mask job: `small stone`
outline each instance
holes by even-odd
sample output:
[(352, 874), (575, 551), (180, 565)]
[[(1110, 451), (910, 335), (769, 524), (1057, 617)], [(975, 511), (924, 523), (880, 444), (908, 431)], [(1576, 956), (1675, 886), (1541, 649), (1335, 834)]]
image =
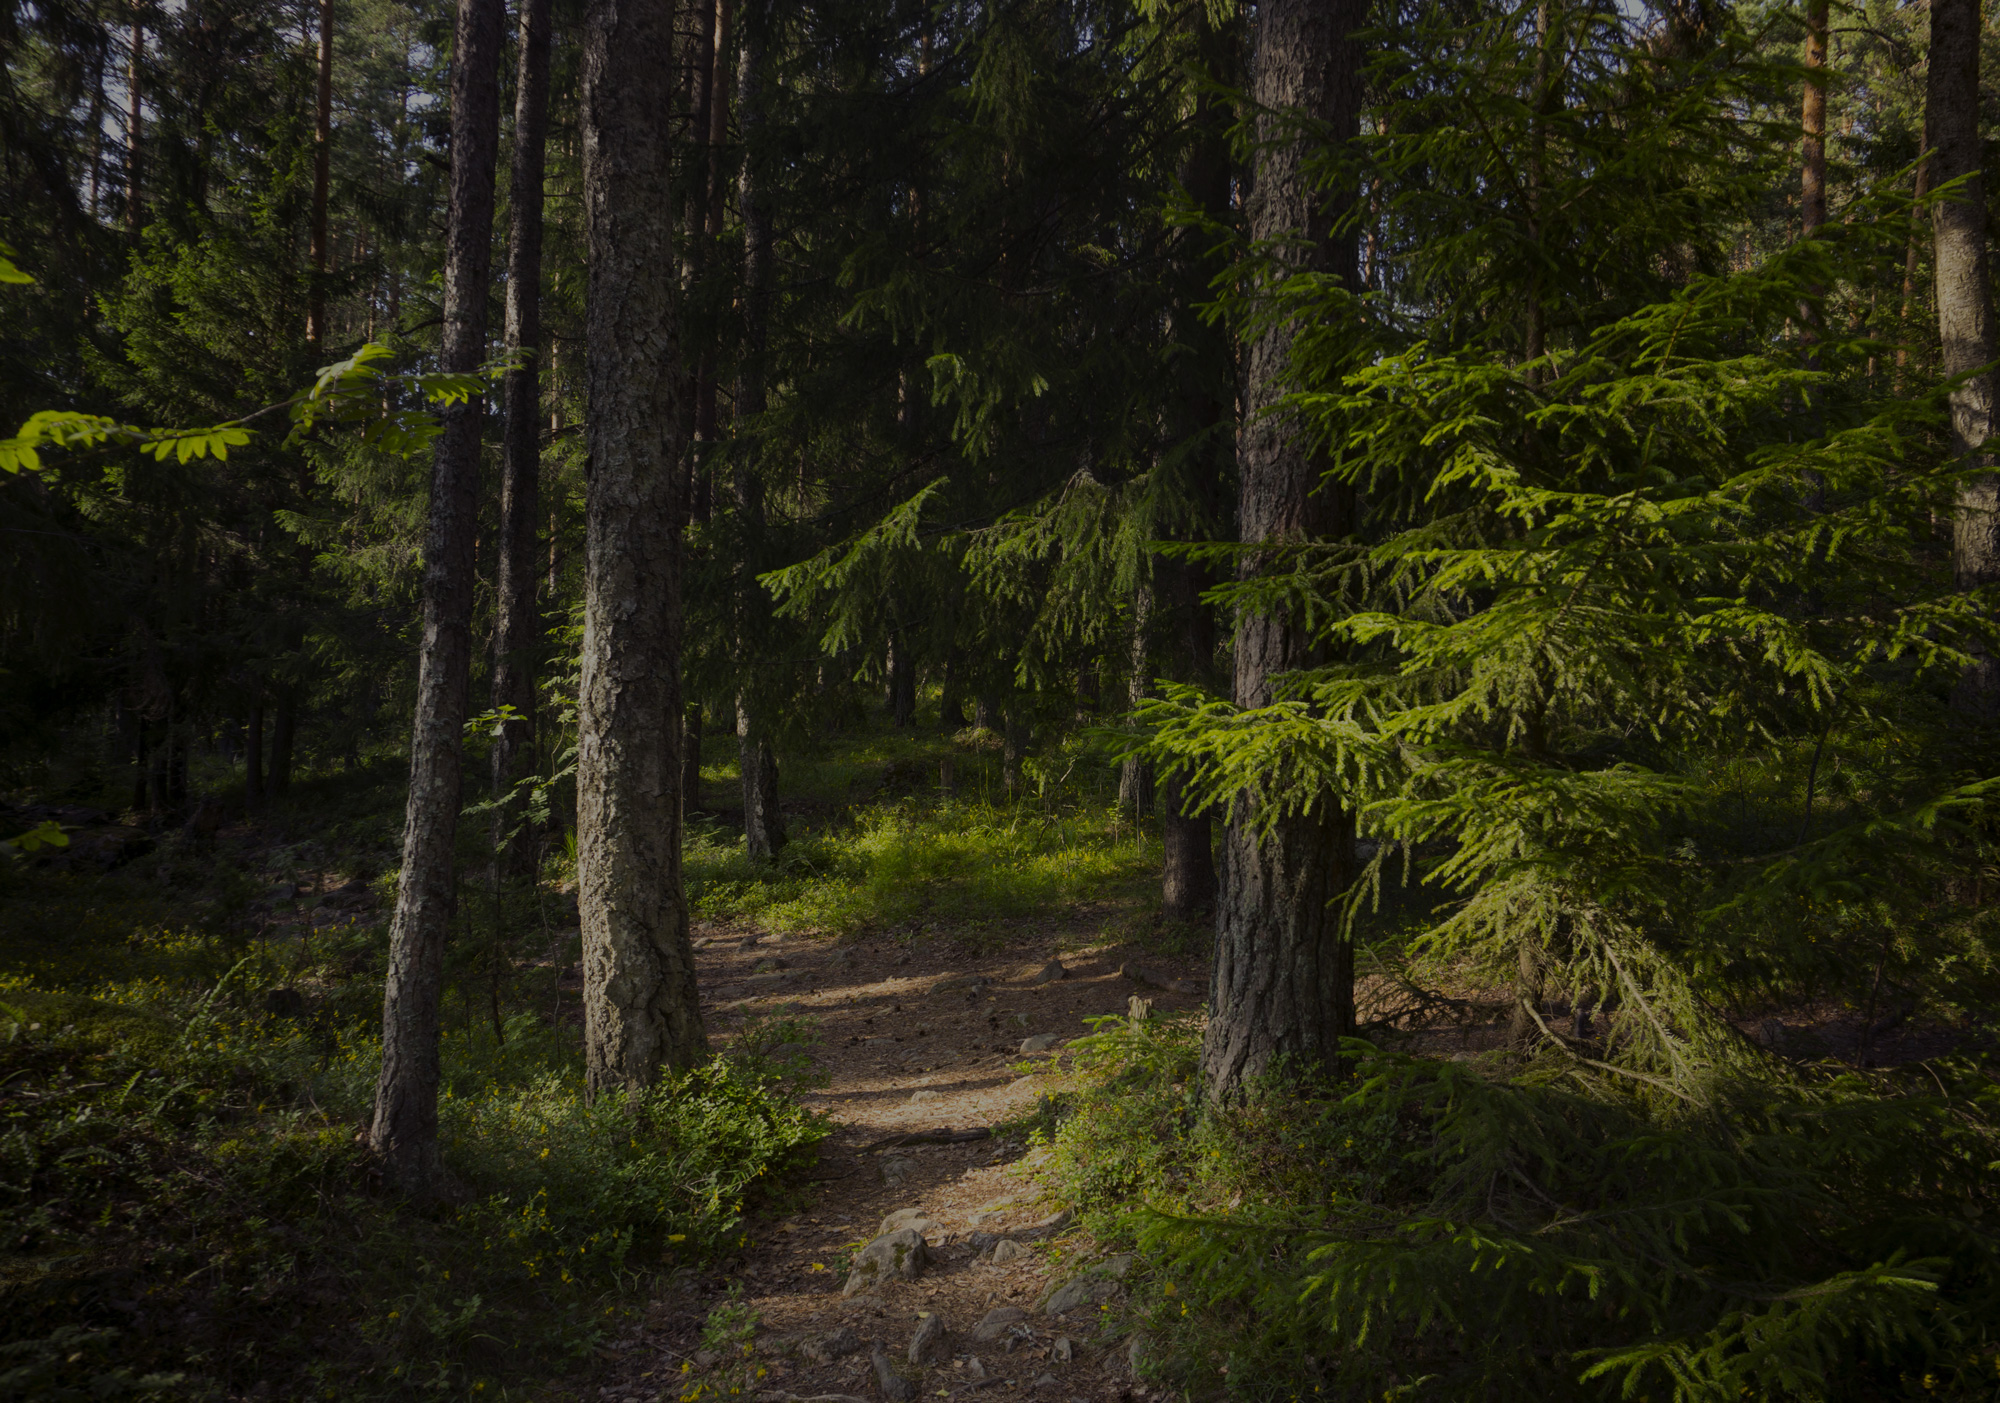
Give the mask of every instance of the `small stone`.
[(1067, 978), (1069, 971), (1057, 960), (1051, 960), (1029, 977), (1028, 983), (1032, 986), (1040, 986)]
[(995, 1245), (991, 1260), (994, 1265), (1003, 1266), (1031, 1255), (1028, 1249), (1018, 1242), (1011, 1239), (1004, 1239)]
[(1052, 1362), (1063, 1364), (1069, 1364), (1073, 1362), (1074, 1354), (1074, 1348), (1071, 1340), (1066, 1337), (1059, 1337), (1052, 1346), (1051, 1355)]
[(1149, 1354), (1149, 1341), (1146, 1335), (1140, 1333), (1134, 1335), (1127, 1346), (1125, 1352), (1128, 1369), (1136, 1374), (1141, 1368)]
[(1007, 1336), (1012, 1327), (1028, 1319), (1026, 1310), (1013, 1306), (1001, 1306), (990, 1310), (975, 1326), (972, 1337), (976, 1342), (990, 1342)]
[(967, 1373), (972, 1381), (981, 1381), (987, 1377), (987, 1373), (981, 1361), (975, 1355), (968, 1358)]
[(989, 981), (982, 975), (968, 973), (949, 977), (931, 986), (928, 993), (935, 995), (956, 992), (978, 993), (989, 987)]
[(921, 1233), (929, 1230), (936, 1225), (926, 1210), (914, 1207), (897, 1210), (883, 1218), (878, 1229), (878, 1236), (885, 1236), (907, 1227), (912, 1228)]
[(1109, 1255), (1100, 1265), (1099, 1271), (1114, 1279), (1122, 1280), (1127, 1277), (1136, 1261), (1136, 1254), (1126, 1253)]
[(1020, 1027), (1024, 1028), (1030, 1026), (1030, 1019), (1026, 1013), (1018, 1012), (1011, 1015), (1011, 1021)]
[(790, 963), (780, 958), (768, 957), (757, 961), (753, 967), (754, 971), (760, 973), (771, 973), (791, 969)]
[(898, 1403), (907, 1403), (916, 1397), (916, 1386), (896, 1370), (878, 1341), (874, 1346), (871, 1360), (878, 1386), (884, 1397)]
[(1036, 1388), (1055, 1387), (1059, 1384), (1052, 1374), (1045, 1372), (1033, 1380), (1032, 1386)]
[(720, 1353), (710, 1349), (703, 1349), (695, 1352), (693, 1356), (693, 1361), (698, 1367), (706, 1369), (712, 1367), (720, 1360)]
[(949, 1332), (942, 1317), (934, 1312), (926, 1312), (921, 1316), (908, 1348), (908, 1359), (910, 1363), (918, 1365), (928, 1364), (947, 1351)]
[(911, 1104), (924, 1104), (942, 1099), (941, 1093), (928, 1089), (921, 1089), (912, 1093), (909, 1099)]
[(1023, 1040), (1020, 1045), (1020, 1052), (1024, 1054), (1037, 1054), (1047, 1052), (1059, 1046), (1062, 1040), (1057, 1034), (1047, 1033), (1032, 1036)]
[(801, 1347), (801, 1353), (814, 1363), (823, 1365), (858, 1352), (863, 1346), (863, 1342), (857, 1333), (849, 1326), (842, 1326), (824, 1335), (807, 1341)]
[(915, 1280), (929, 1261), (923, 1234), (911, 1228), (906, 1227), (878, 1237), (863, 1248), (856, 1258), (848, 1280), (843, 1289), (843, 1296), (852, 1296), (892, 1278)]
[(1085, 1276), (1076, 1278), (1058, 1287), (1047, 1296), (1042, 1306), (1043, 1313), (1052, 1316), (1061, 1315), (1080, 1306), (1097, 1304), (1107, 1300), (1116, 1293), (1117, 1288), (1113, 1283)]
[(881, 1162), (880, 1171), (884, 1184), (892, 1188), (901, 1186), (914, 1171), (914, 1162), (906, 1158), (896, 1157), (885, 1157)]

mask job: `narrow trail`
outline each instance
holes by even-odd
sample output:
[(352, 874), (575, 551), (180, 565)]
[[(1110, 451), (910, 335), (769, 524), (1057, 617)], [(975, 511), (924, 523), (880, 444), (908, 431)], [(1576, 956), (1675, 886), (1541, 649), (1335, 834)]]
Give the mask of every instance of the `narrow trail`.
[[(1059, 1044), (1090, 1032), (1086, 1018), (1124, 1014), (1135, 993), (1170, 1011), (1199, 1006), (1193, 964), (1091, 940), (1084, 925), (1045, 923), (1018, 926), (1007, 950), (971, 956), (940, 941), (909, 949), (893, 941), (832, 942), (756, 936), (754, 931), (706, 925), (695, 932), (706, 1014), (717, 1044), (732, 1044), (745, 1027), (788, 1015), (818, 1022), (809, 1056), (829, 1082), (801, 1098), (836, 1119), (801, 1212), (752, 1219), (747, 1247), (735, 1259), (684, 1278), (651, 1304), (642, 1323), (603, 1349), (604, 1369), (566, 1392), (572, 1398), (611, 1400), (697, 1397), (910, 1399), (965, 1394), (985, 1399), (1115, 1399), (1133, 1394), (1127, 1344), (1099, 1345), (1096, 1317), (1115, 1303), (1129, 1259), (1108, 1256), (1071, 1226), (1065, 1207), (1037, 1179), (1044, 1152), (996, 1130), (1061, 1081), (1067, 1062)], [(908, 1225), (922, 1235), (928, 1263), (909, 1281), (894, 1276), (847, 1295), (846, 1261), (887, 1228)], [(704, 1348), (701, 1323), (733, 1297), (760, 1321), (748, 1355)], [(927, 1339), (912, 1361), (912, 1341), (921, 1326)], [(943, 1130), (967, 1137), (939, 1143)]]

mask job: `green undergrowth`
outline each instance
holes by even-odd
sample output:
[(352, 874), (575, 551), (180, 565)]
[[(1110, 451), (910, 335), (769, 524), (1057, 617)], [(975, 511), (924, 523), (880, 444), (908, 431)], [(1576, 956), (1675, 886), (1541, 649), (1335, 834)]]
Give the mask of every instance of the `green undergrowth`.
[(1103, 1235), (1137, 1247), (1144, 1265), (1127, 1323), (1149, 1333), (1148, 1371), (1191, 1399), (1853, 1400), (2000, 1397), (2000, 1093), (1985, 1065), (1939, 1062), (1893, 1074), (1806, 1069), (1781, 1082), (1714, 1081), (1698, 1103), (1649, 1099), (1534, 1062), (1469, 1063), (1419, 1058), (1355, 1043), (1355, 1076), (1337, 1087), (1270, 1084), (1227, 1110), (1208, 1109), (1198, 1088), (1199, 1031), (1191, 1021), (1116, 1022), (1079, 1044), (1079, 1088), (1051, 1113), (1054, 1169)]
[[(461, 1190), (451, 1207), (420, 1214), (384, 1195), (359, 1145), (379, 1064), (380, 926), (326, 933), (307, 951), (234, 928), (119, 928), (145, 904), (141, 892), (77, 921), (62, 950), (31, 958), (55, 938), (40, 925), (6, 938), (0, 1004), (0, 1400), (267, 1397), (326, 1398), (521, 1397), (534, 1379), (577, 1369), (597, 1340), (644, 1300), (652, 1279), (741, 1244), (745, 1212), (779, 1201), (827, 1127), (793, 1100), (785, 1070), (754, 1054), (718, 1060), (664, 1083), (643, 1103), (585, 1100), (573, 1026), (549, 1027), (540, 995), (510, 982), (491, 987), (472, 932), (449, 964), (459, 974), (445, 1001), (443, 1133), (446, 1161)], [(24, 910), (60, 906), (65, 882), (10, 893)]]
[(750, 918), (767, 930), (844, 935), (866, 930), (915, 930), (936, 927), (965, 931), (1106, 899), (1157, 876), (1159, 845), (1125, 824), (1120, 834), (1109, 816), (1001, 808), (972, 804), (930, 805), (907, 803), (866, 809), (838, 827), (808, 830), (796, 836), (773, 864), (753, 864), (743, 855), (740, 839), (696, 831), (687, 847), (686, 874), (691, 907), (699, 918)]

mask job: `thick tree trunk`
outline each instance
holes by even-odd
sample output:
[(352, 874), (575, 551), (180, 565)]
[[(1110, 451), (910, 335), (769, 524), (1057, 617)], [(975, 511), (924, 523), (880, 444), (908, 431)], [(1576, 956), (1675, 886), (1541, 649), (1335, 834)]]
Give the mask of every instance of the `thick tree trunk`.
[(670, 130), (673, 71), (660, 57), (671, 52), (673, 0), (591, 0), (585, 31), (582, 126), (590, 276), (587, 323), (589, 401), (585, 621), (579, 714), (578, 839), (587, 1083), (592, 1092), (644, 1093), (664, 1068), (688, 1066), (706, 1055), (708, 1045), (699, 1010), (680, 866), (679, 657), (681, 639), (678, 404), (684, 386), (677, 338)]
[[(1353, 1031), (1353, 952), (1329, 906), (1354, 876), (1353, 823), (1335, 794), (1323, 793), (1304, 811), (1276, 815), (1267, 830), (1247, 795), (1228, 826), (1227, 888), (1218, 906), (1209, 1020), (1201, 1065), (1212, 1098), (1233, 1097), (1282, 1060), (1294, 1074), (1338, 1065), (1340, 1039)], [(1319, 489), (1324, 463), (1309, 450), (1298, 424), (1269, 410), (1289, 388), (1293, 326), (1279, 322), (1248, 345), (1247, 406), (1239, 438), (1239, 531), (1244, 543), (1291, 542), (1341, 535), (1351, 529), (1351, 509), (1342, 493)], [(1253, 100), (1263, 113), (1304, 112), (1340, 140), (1358, 133), (1361, 94), (1360, 53), (1352, 35), (1367, 17), (1361, 0), (1274, 0), (1260, 14)], [(1336, 208), (1315, 186), (1306, 162), (1314, 147), (1267, 116), (1261, 117), (1249, 230), (1258, 244), (1296, 238), (1289, 261), (1357, 280), (1353, 240), (1333, 237)], [(1313, 663), (1316, 642), (1302, 620), (1286, 615), (1245, 613), (1236, 622), (1234, 701), (1247, 709), (1270, 704), (1278, 677)]]
[[(1933, 205), (1936, 296), (1945, 375), (1956, 377), (1995, 360), (1995, 333), (1986, 236), (1987, 216), (1979, 132), (1981, 11), (1975, 0), (1932, 0), (1926, 124), (1934, 151), (1930, 173), (1933, 189), (1964, 178), (1959, 194)], [(2000, 580), (2000, 479), (1988, 471), (1965, 481), (1957, 492), (1952, 561), (1958, 587), (1968, 590)], [(1950, 396), (1954, 448), (1970, 465), (1989, 466), (1992, 458), (1984, 446), (1995, 429), (1996, 389), (1992, 373), (1966, 379)], [(2000, 661), (1981, 646), (1952, 698), (1958, 708), (1985, 719), (2000, 713)]]
[(1825, 145), (1827, 104), (1826, 94), (1829, 0), (1807, 0), (1805, 11), (1807, 34), (1804, 56), (1806, 71), (1802, 104), (1801, 193), (1802, 237), (1813, 238), (1825, 223), (1827, 206)]
[(326, 340), (326, 307), (325, 276), (328, 264), (328, 209), (330, 185), (330, 162), (333, 36), (333, 0), (319, 0), (319, 16), (312, 200), (309, 223), (309, 251), (310, 277), (308, 292), (307, 340), (313, 355), (317, 358)]
[[(522, 355), (522, 365), (506, 374), (492, 696), (495, 708), (511, 707), (519, 719), (501, 725), (491, 752), (491, 780), (496, 800), (504, 797), (533, 769), (536, 695), (541, 632), (537, 593), (539, 571), (540, 301), (544, 161), (547, 124), (550, 31), (549, 0), (522, 0), (519, 10), (514, 141), (510, 185), (510, 223), (505, 335), (509, 350)], [(518, 806), (509, 804), (494, 811), (494, 886), (532, 876), (535, 852), (530, 834), (507, 835), (521, 823)]]
[[(423, 625), (402, 864), (390, 934), (390, 956), (384, 1003), (383, 1055), (370, 1140), (389, 1181), (412, 1198), (427, 1199), (444, 1194), (447, 1182), (437, 1141), (438, 1046), (443, 949), (455, 906), (453, 846), (462, 793), (462, 736), (468, 705), (482, 399), (446, 411), (434, 454), (424, 548)], [(499, 68), (504, 20), (502, 0), (457, 0), (451, 94), (451, 160), (440, 367), (447, 372), (470, 372), (484, 360), (499, 109)]]
[(737, 721), (747, 855), (754, 861), (771, 860), (787, 842), (778, 795), (778, 767), (761, 712), (765, 705), (757, 669), (770, 610), (769, 596), (756, 577), (761, 567), (765, 521), (760, 456), (762, 430), (758, 420), (767, 407), (765, 360), (771, 275), (771, 225), (757, 142), (763, 123), (762, 89), (765, 16), (755, 3), (744, 7), (737, 89), (739, 119), (745, 151), (739, 182), (739, 210), (744, 232), (743, 344), (736, 392), (737, 444), (733, 483), (742, 552), (736, 578)]

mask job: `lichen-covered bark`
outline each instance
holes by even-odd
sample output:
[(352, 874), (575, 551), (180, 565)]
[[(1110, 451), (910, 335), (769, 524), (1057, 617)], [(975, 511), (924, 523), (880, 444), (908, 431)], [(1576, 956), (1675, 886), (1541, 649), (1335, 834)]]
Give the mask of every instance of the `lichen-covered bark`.
[[(392, 926), (384, 1009), (384, 1045), (370, 1141), (388, 1180), (413, 1198), (437, 1197), (446, 1187), (437, 1141), (438, 1041), (443, 947), (454, 907), (453, 845), (461, 797), (461, 746), (469, 689), (481, 401), (477, 398), (446, 413), (434, 456), (424, 548), (423, 623), (403, 857)], [(484, 360), (499, 106), (498, 72), (504, 11), (500, 0), (458, 0), (451, 91), (452, 146), (440, 364), (448, 372), (470, 372)]]
[[(1995, 332), (1987, 246), (1987, 214), (1979, 127), (1980, 9), (1975, 0), (1932, 0), (1926, 127), (1934, 150), (1929, 173), (1932, 189), (1965, 177), (1960, 193), (1933, 206), (1936, 295), (1944, 371), (1949, 376), (1960, 375), (1995, 360)], [(1953, 537), (1953, 565), (1958, 586), (1968, 590), (2000, 580), (2000, 477), (1985, 472), (1966, 481), (1958, 490)], [(1995, 430), (1996, 387), (1991, 373), (1972, 376), (1950, 393), (1952, 433), (1957, 454), (1986, 466), (1992, 459), (1981, 447)], [(2000, 660), (1982, 648), (1955, 691), (1955, 705), (1987, 718), (2000, 712)]]
[[(1226, 888), (1218, 904), (1210, 1012), (1201, 1064), (1211, 1097), (1230, 1098), (1280, 1059), (1301, 1070), (1337, 1063), (1339, 1039), (1352, 1031), (1352, 952), (1328, 906), (1354, 875), (1353, 824), (1336, 795), (1328, 793), (1263, 830), (1251, 805), (1241, 802), (1227, 832)], [(1336, 198), (1313, 188), (1307, 139), (1293, 133), (1281, 114), (1302, 112), (1339, 137), (1357, 133), (1361, 95), (1358, 46), (1351, 36), (1366, 18), (1361, 0), (1277, 0), (1260, 8), (1253, 98), (1261, 112), (1250, 214), (1251, 236), (1262, 244), (1290, 238), (1286, 261), (1356, 280), (1354, 243), (1333, 237)], [(1351, 509), (1340, 491), (1320, 490), (1323, 462), (1310, 451), (1296, 422), (1268, 411), (1290, 389), (1291, 326), (1278, 323), (1247, 346), (1247, 399), (1238, 445), (1240, 539), (1248, 544), (1294, 542), (1345, 534)], [(1247, 709), (1271, 702), (1276, 678), (1315, 662), (1315, 640), (1302, 621), (1287, 615), (1244, 612), (1236, 624), (1234, 701)], [(1261, 568), (1255, 555), (1242, 568)]]
[(678, 402), (683, 385), (676, 331), (668, 127), (672, 108), (672, 0), (593, 0), (586, 20), (582, 128), (590, 276), (587, 319), (589, 417), (584, 634), (579, 708), (578, 839), (587, 1083), (592, 1092), (643, 1092), (665, 1067), (686, 1066), (706, 1055), (680, 870), (679, 530), (676, 467), (681, 455)]
[[(506, 375), (494, 644), (493, 700), (496, 708), (511, 706), (519, 719), (500, 726), (490, 755), (495, 798), (504, 796), (531, 770), (535, 727), (536, 674), (541, 638), (537, 591), (539, 581), (540, 291), (543, 224), (543, 182), (549, 82), (550, 0), (521, 0), (518, 23), (516, 105), (510, 192), (511, 211), (505, 336), (508, 347), (524, 356), (521, 365)], [(509, 805), (494, 811), (495, 883), (531, 875), (535, 846), (526, 834), (506, 837), (521, 822), (518, 807)]]

